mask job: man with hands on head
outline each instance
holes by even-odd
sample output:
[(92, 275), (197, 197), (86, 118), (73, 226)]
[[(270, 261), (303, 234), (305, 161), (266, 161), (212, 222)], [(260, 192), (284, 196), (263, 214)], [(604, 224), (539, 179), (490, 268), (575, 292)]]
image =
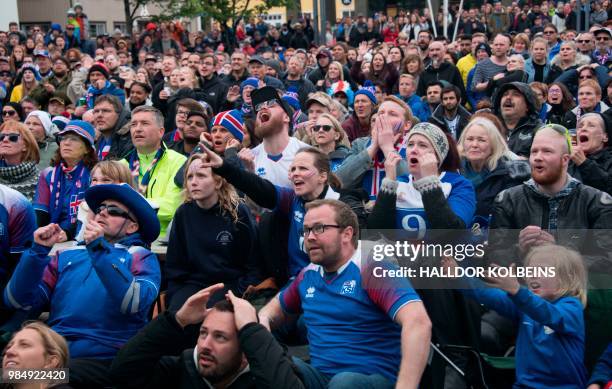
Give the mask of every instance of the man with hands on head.
[(107, 377), (108, 369), (119, 348), (139, 330), (148, 320), (149, 309), (158, 294), (161, 277), (159, 264), (154, 254), (145, 247), (157, 238), (160, 228), (155, 212), (146, 200), (127, 184), (94, 185), (85, 192), (85, 199), (95, 215), (87, 224), (84, 234), (84, 243), (49, 255), (52, 247), (63, 240), (63, 230), (55, 223), (35, 230), (33, 247), (25, 251), (4, 293), (5, 305), (15, 310), (24, 310), (36, 313), (50, 306), (49, 326), (67, 339), (70, 350), (70, 381), (77, 387), (104, 387), (110, 384)]
[[(231, 291), (226, 295), (227, 299), (218, 302), (210, 309), (206, 308), (210, 296), (223, 288), (224, 284), (215, 284), (192, 295), (176, 313), (166, 311), (155, 319), (125, 345), (114, 360), (111, 370), (111, 375), (114, 385), (119, 388), (222, 388), (229, 389), (258, 388), (299, 389), (304, 387), (295, 367), (283, 349), (265, 327), (259, 324), (255, 308), (247, 301), (235, 296)], [(200, 324), (199, 336), (195, 347), (185, 345), (190, 340), (185, 327)]]
[[(407, 104), (395, 96), (387, 96), (380, 105), (371, 132), (371, 136), (356, 139), (352, 144), (351, 152), (336, 172), (343, 184), (343, 188), (350, 189), (363, 187), (369, 195), (371, 200), (375, 200), (379, 191), (381, 183), (385, 175), (384, 162), (385, 158), (391, 153), (397, 152), (404, 158), (406, 151), (405, 136), (413, 125), (413, 116)], [(398, 175), (403, 175), (408, 173), (406, 161), (402, 160), (398, 165)]]

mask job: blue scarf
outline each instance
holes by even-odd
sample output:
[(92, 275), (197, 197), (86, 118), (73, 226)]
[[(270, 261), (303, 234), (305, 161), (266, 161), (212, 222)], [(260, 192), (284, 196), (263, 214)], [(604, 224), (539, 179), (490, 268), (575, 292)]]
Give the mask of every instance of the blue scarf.
[[(50, 223), (59, 223), (62, 211), (63, 198), (69, 198), (69, 208), (70, 224), (76, 224), (79, 204), (83, 201), (85, 190), (90, 186), (90, 171), (84, 165), (82, 161), (72, 169), (68, 169), (63, 162), (54, 168), (51, 173), (50, 186), (50, 192), (51, 196), (49, 205)], [(72, 181), (71, 186), (69, 181)]]
[(467, 179), (473, 184), (474, 188), (476, 188), (487, 178), (490, 173), (488, 169), (484, 167), (479, 173), (473, 170), (470, 163), (465, 159), (461, 159), (461, 172), (463, 176)]

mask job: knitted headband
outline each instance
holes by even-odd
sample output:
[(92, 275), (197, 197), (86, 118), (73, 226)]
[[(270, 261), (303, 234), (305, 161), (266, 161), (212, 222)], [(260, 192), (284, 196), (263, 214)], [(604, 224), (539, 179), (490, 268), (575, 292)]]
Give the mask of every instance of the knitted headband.
[(425, 137), (430, 141), (439, 160), (439, 166), (441, 166), (448, 153), (449, 147), (448, 141), (444, 132), (440, 128), (433, 124), (425, 122), (416, 124), (409, 132), (408, 135), (408, 141), (413, 135), (417, 134), (421, 135)]

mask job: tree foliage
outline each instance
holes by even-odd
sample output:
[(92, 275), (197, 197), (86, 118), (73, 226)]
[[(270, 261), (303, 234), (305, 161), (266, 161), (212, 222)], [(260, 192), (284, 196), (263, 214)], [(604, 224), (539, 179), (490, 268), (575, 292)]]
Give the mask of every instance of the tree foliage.
[(248, 19), (253, 16), (264, 14), (272, 7), (285, 6), (292, 9), (296, 4), (296, 0), (265, 0), (261, 1), (253, 0), (123, 0), (126, 19), (128, 27), (128, 33), (131, 33), (131, 26), (134, 20), (138, 18), (136, 14), (139, 7), (145, 5), (154, 5), (163, 11), (158, 15), (151, 15), (158, 19), (172, 19), (180, 17), (208, 17), (219, 22), (223, 26), (236, 23), (242, 19)]

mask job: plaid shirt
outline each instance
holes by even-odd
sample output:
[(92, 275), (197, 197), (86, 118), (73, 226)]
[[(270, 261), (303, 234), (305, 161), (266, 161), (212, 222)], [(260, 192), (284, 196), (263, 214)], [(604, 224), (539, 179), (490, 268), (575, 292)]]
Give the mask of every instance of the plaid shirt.
[(548, 198), (549, 211), (548, 220), (548, 231), (552, 232), (556, 231), (558, 223), (558, 210), (561, 202), (565, 197), (569, 196), (572, 191), (576, 188), (579, 183), (579, 181), (572, 177), (568, 175), (568, 181), (565, 187), (560, 191), (553, 196), (550, 196), (540, 191), (537, 185), (533, 179), (530, 179), (526, 184), (534, 189), (538, 193)]

